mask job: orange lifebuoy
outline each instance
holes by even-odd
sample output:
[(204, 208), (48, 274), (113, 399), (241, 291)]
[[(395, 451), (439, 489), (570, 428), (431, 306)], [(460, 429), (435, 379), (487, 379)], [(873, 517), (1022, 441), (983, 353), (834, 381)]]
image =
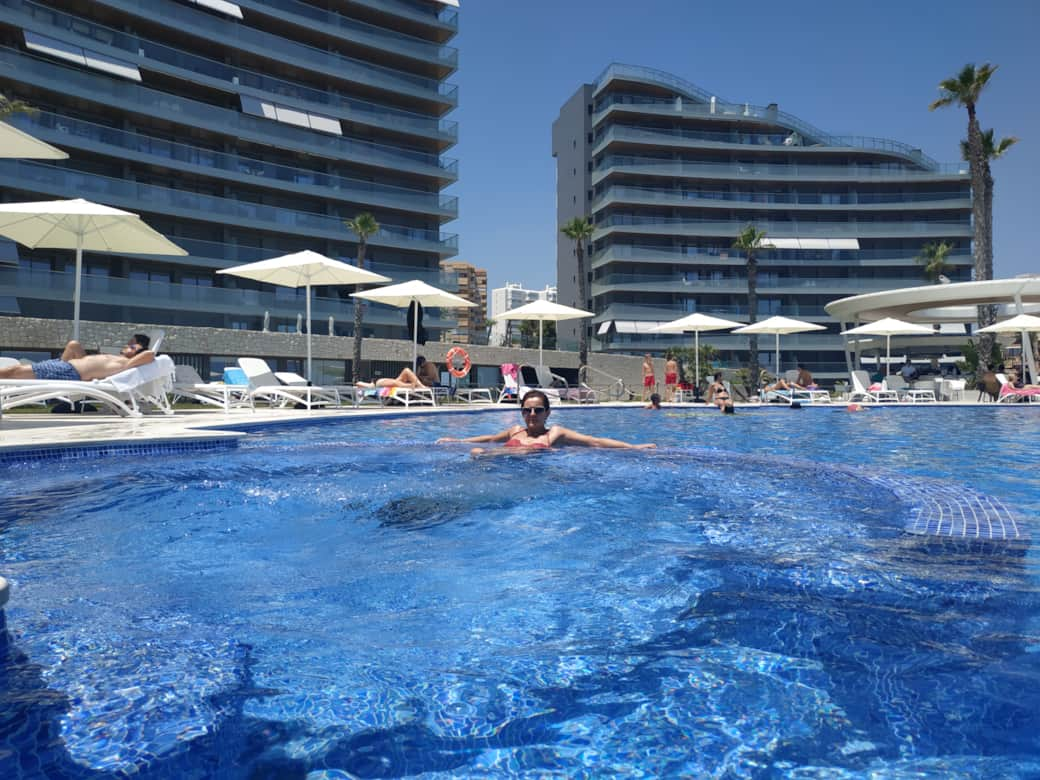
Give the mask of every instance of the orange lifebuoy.
[[(460, 347), (456, 346), (451, 348), (447, 353), (445, 359), (449, 373), (456, 378), (461, 378), (467, 376), (471, 369), (471, 361), (467, 352)], [(456, 368), (454, 359), (461, 357), (463, 363), (461, 368)]]

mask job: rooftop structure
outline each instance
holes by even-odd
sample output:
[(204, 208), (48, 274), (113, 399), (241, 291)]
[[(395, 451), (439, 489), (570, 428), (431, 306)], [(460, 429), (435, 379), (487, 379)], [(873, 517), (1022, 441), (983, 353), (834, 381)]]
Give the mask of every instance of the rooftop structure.
[[(782, 368), (805, 362), (815, 374), (837, 376), (845, 372), (839, 326), (824, 310), (824, 304), (845, 295), (904, 287), (924, 278), (915, 258), (925, 243), (942, 240), (953, 244), (947, 275), (957, 282), (971, 279), (971, 195), (966, 165), (942, 165), (908, 144), (876, 138), (834, 136), (778, 108), (730, 102), (668, 73), (615, 63), (594, 82), (582, 86), (564, 105), (553, 127), (552, 146), (557, 163), (557, 223), (588, 215), (596, 228), (588, 248), (590, 301), (578, 301), (573, 242), (561, 235), (558, 239), (559, 302), (595, 311), (591, 348), (600, 351), (659, 353), (690, 341), (681, 335), (649, 334), (650, 327), (696, 312), (747, 322), (746, 261), (731, 245), (739, 230), (752, 223), (776, 245), (759, 253), (758, 319), (778, 314), (825, 325), (828, 330), (784, 337)], [(747, 337), (715, 332), (701, 339), (721, 350), (723, 362), (739, 365), (747, 362)], [(582, 327), (578, 321), (560, 324), (560, 333)]]

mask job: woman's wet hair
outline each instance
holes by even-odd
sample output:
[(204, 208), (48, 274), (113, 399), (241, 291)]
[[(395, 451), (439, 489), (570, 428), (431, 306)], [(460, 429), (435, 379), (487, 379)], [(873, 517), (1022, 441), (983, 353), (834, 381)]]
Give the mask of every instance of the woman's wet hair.
[(650, 395), (650, 400), (652, 404), (656, 405), (660, 404), (661, 398), (658, 393), (654, 393)]
[(521, 401), (521, 408), (529, 398), (536, 397), (541, 399), (543, 404), (547, 410), (550, 408), (550, 404), (548, 396), (541, 390), (534, 389), (528, 391), (523, 397)]
[(735, 414), (735, 407), (732, 402), (723, 405), (722, 410), (723, 414)]

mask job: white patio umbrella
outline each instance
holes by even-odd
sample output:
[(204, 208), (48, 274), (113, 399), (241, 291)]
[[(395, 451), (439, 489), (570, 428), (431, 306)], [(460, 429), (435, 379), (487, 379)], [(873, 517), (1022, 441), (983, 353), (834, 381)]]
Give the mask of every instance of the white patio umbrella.
[(389, 277), (374, 273), (309, 250), (221, 270), (217, 273), (228, 274), (276, 285), (295, 288), (306, 287), (307, 380), (312, 380), (311, 321), (311, 287), (353, 284), (378, 284), (391, 281)]
[(67, 159), (69, 155), (65, 152), (40, 140), (29, 134), (4, 122), (0, 121), (0, 158), (45, 159)]
[(1033, 382), (1037, 381), (1037, 373), (1032, 349), (1027, 336), (1028, 332), (1040, 332), (1040, 317), (1027, 314), (1019, 314), (1011, 318), (980, 329), (976, 333), (1022, 333), (1023, 357), (1027, 362)]
[(773, 334), (775, 338), (776, 376), (780, 377), (780, 358), (779, 339), (780, 335), (819, 330), (826, 330), (825, 326), (780, 316), (775, 316), (734, 330), (733, 333), (746, 335), (761, 334)]
[(0, 204), (0, 234), (31, 248), (76, 249), (74, 292), (73, 338), (79, 340), (79, 322), (82, 254), (83, 250), (148, 255), (187, 255), (187, 252), (150, 227), (136, 214), (80, 199), (54, 201)]
[[(359, 293), (353, 293), (352, 297), (360, 298), (404, 309), (414, 302), (426, 307), (469, 308), (477, 305), (461, 297), (435, 287), (419, 280), (405, 282)], [(413, 326), (413, 372), (416, 368), (418, 327), (418, 307), (416, 307)]]
[(880, 320), (862, 325), (843, 331), (841, 335), (870, 335), (886, 337), (886, 363), (885, 374), (889, 373), (890, 365), (890, 343), (892, 335), (930, 335), (934, 333), (933, 327), (906, 322), (892, 318), (885, 318)]
[(529, 303), (495, 316), (494, 320), (524, 320), (539, 321), (539, 364), (544, 365), (542, 356), (543, 350), (543, 322), (548, 321), (562, 321), (595, 316), (594, 313), (579, 309), (562, 305), (545, 299), (538, 299)]
[(699, 313), (695, 313), (679, 319), (662, 324), (649, 331), (655, 333), (683, 333), (692, 331), (695, 336), (695, 381), (694, 390), (695, 396), (699, 396), (699, 333), (703, 332), (736, 328), (745, 324), (743, 323), (710, 316)]

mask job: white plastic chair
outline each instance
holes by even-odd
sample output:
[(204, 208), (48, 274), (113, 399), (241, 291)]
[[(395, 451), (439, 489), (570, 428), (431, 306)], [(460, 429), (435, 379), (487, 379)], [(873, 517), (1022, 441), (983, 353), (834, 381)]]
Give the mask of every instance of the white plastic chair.
[(309, 410), (317, 406), (340, 405), (339, 393), (334, 389), (308, 385), (300, 386), (284, 384), (278, 379), (264, 360), (257, 358), (239, 358), (237, 362), (249, 380), (248, 391), (251, 398), (267, 401), (272, 406), (286, 406), (300, 404)]

